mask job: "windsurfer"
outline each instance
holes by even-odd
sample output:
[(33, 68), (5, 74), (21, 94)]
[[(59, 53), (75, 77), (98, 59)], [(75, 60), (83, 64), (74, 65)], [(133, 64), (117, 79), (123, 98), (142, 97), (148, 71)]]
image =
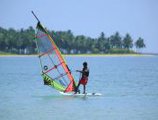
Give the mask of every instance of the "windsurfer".
[(87, 62), (85, 62), (83, 63), (83, 67), (82, 71), (78, 70), (76, 70), (76, 72), (80, 72), (82, 75), (81, 79), (80, 79), (75, 91), (75, 95), (79, 90), (78, 90), (81, 83), (83, 86), (83, 94), (87, 93), (86, 92), (86, 85), (88, 81), (89, 71)]

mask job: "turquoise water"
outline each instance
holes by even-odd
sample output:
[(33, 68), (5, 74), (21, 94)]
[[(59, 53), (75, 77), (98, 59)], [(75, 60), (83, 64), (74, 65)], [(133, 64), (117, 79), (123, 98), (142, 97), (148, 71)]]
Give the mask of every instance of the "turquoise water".
[[(0, 119), (3, 120), (71, 120), (116, 120), (158, 120), (158, 57), (154, 56), (145, 56), (143, 57), (65, 57), (72, 71), (78, 69), (82, 69), (82, 62), (87, 61), (90, 69), (90, 73), (89, 82), (87, 86), (87, 92), (99, 92), (103, 94), (102, 96), (98, 97), (73, 97), (63, 96), (53, 89), (43, 85), (42, 79), (40, 75), (40, 71), (39, 62), (37, 57), (0, 57)], [(75, 78), (77, 81), (79, 77), (78, 73), (74, 73)], [(80, 88), (82, 91), (82, 86)]]

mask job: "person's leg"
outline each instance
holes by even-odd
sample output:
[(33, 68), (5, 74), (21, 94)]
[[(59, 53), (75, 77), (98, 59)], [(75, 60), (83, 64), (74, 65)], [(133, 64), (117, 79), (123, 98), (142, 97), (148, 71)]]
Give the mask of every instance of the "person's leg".
[(79, 90), (80, 82), (79, 82), (76, 88), (75, 93), (76, 94)]
[(86, 92), (86, 85), (83, 85), (83, 94), (87, 93)]

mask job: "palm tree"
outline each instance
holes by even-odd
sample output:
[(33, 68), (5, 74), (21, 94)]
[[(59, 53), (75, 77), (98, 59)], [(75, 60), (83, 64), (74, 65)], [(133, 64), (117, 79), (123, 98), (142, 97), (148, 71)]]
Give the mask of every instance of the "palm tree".
[(133, 41), (130, 35), (127, 33), (123, 40), (123, 46), (124, 48), (129, 50), (129, 49), (133, 47)]
[(106, 41), (105, 35), (102, 31), (101, 33), (97, 41), (97, 42), (96, 46), (100, 53), (103, 53), (105, 50), (105, 45), (104, 45)]
[(116, 32), (114, 35), (110, 36), (109, 40), (110, 39), (111, 48), (122, 48), (122, 40), (120, 36), (119, 32)]
[(140, 50), (142, 48), (146, 47), (145, 43), (144, 45), (144, 41), (140, 36), (137, 41), (136, 40), (135, 45), (138, 53), (138, 48)]

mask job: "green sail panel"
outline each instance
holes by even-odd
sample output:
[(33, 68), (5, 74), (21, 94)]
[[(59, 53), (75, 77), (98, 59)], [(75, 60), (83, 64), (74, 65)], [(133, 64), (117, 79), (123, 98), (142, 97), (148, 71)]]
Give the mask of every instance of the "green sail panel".
[(58, 90), (63, 92), (64, 90), (65, 92), (65, 88), (53, 80), (52, 79), (52, 78), (45, 74), (42, 74), (43, 80), (44, 80), (44, 84), (54, 88)]

